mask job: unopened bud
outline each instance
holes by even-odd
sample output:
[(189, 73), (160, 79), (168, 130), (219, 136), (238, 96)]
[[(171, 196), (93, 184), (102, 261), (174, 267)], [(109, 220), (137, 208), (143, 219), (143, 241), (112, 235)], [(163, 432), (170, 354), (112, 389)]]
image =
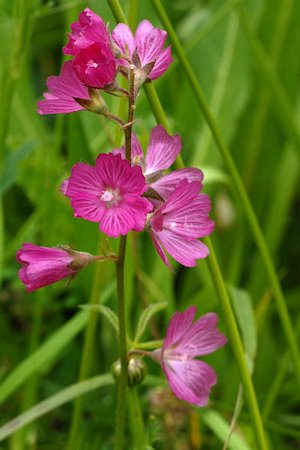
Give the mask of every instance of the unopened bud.
[[(136, 357), (131, 357), (128, 362), (127, 382), (129, 387), (131, 387), (141, 383), (145, 377), (146, 369), (146, 365), (144, 361), (140, 358)], [(121, 372), (121, 361), (117, 360), (112, 366), (112, 372), (115, 379), (117, 381), (119, 380)]]
[(107, 106), (103, 98), (100, 94), (98, 90), (89, 87), (89, 91), (90, 99), (85, 99), (75, 98), (75, 99), (81, 106), (90, 111), (98, 114), (105, 115), (109, 111)]

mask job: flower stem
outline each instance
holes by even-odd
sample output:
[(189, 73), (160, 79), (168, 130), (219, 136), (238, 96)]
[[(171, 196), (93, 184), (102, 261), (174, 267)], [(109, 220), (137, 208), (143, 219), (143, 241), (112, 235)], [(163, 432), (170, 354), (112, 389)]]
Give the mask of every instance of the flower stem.
[(209, 248), (210, 254), (207, 260), (208, 265), (214, 285), (220, 301), (223, 310), (227, 325), (227, 330), (229, 334), (230, 340), (237, 364), (239, 369), (241, 380), (247, 400), (249, 410), (256, 433), (255, 435), (259, 449), (263, 450), (267, 450), (268, 446), (265, 435), (262, 420), (249, 370), (248, 369), (244, 351), (241, 339), (233, 311), (231, 306), (231, 302), (217, 261), (211, 241), (208, 237), (203, 239)]
[[(118, 382), (118, 398), (116, 416), (115, 443), (115, 450), (122, 450), (124, 447), (124, 435), (125, 427), (126, 405), (127, 374), (128, 370), (127, 342), (126, 323), (125, 300), (124, 277), (124, 268), (126, 248), (126, 236), (121, 236), (120, 240), (118, 258), (116, 262), (117, 294), (117, 307), (119, 322), (119, 352), (121, 364), (121, 371), (120, 378)], [(133, 69), (130, 69), (129, 74), (129, 86), (128, 109), (127, 125), (124, 129), (126, 158), (131, 164), (131, 145), (132, 127), (135, 109), (135, 98), (134, 73)]]
[(121, 364), (121, 372), (118, 384), (118, 398), (116, 414), (115, 443), (115, 450), (122, 450), (124, 446), (125, 417), (126, 413), (126, 396), (127, 380), (128, 360), (127, 355), (126, 332), (125, 301), (124, 278), (124, 265), (126, 246), (126, 236), (121, 236), (120, 240), (118, 258), (116, 265), (117, 291), (117, 306), (119, 322), (119, 352)]
[(132, 432), (134, 447), (137, 450), (144, 450), (146, 443), (146, 438), (144, 428), (143, 418), (141, 410), (140, 405), (138, 394), (136, 386), (132, 386), (128, 391), (128, 395), (130, 416), (131, 420), (130, 420)]

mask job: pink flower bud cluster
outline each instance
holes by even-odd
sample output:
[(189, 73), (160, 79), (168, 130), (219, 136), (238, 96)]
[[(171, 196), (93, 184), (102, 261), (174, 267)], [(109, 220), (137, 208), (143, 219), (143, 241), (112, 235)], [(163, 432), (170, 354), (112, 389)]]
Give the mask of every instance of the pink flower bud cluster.
[(163, 48), (167, 35), (165, 31), (154, 27), (149, 21), (145, 20), (140, 23), (137, 29), (135, 39), (127, 25), (123, 24), (117, 25), (111, 35), (102, 18), (87, 8), (79, 16), (79, 21), (72, 24), (68, 43), (63, 49), (64, 54), (72, 56), (74, 58), (64, 63), (60, 75), (49, 77), (47, 81), (48, 92), (44, 93), (44, 100), (38, 101), (38, 113), (43, 114), (51, 114), (68, 113), (84, 109), (97, 110), (97, 94), (93, 91), (99, 89), (113, 91), (118, 88), (117, 73), (123, 74), (126, 78), (129, 65), (135, 67), (135, 76), (137, 84), (137, 88), (146, 81), (154, 80), (164, 73), (172, 61), (171, 51), (170, 47)]

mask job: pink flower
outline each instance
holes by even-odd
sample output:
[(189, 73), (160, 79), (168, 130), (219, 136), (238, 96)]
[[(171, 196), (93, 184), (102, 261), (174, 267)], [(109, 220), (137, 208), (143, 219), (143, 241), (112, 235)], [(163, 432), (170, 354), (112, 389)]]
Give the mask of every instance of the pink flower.
[(116, 60), (110, 48), (99, 43), (93, 43), (93, 44), (79, 51), (73, 62), (73, 66), (79, 78), (86, 86), (100, 89), (115, 82), (117, 66), (116, 64)]
[(131, 230), (140, 231), (144, 228), (147, 214), (153, 208), (151, 202), (141, 196), (147, 188), (145, 180), (140, 167), (132, 167), (127, 160), (122, 160), (121, 155), (105, 154), (100, 154), (97, 159), (95, 168), (85, 163), (78, 163), (73, 166), (70, 178), (62, 184), (62, 192), (71, 199), (71, 205), (74, 211), (74, 216), (83, 218), (93, 222), (99, 222), (99, 226), (100, 230), (109, 236), (114, 237), (121, 235), (125, 235)]
[(69, 36), (69, 42), (63, 49), (63, 53), (75, 56), (72, 62), (74, 68), (79, 78), (86, 86), (100, 89), (115, 82), (117, 70), (117, 61), (113, 52), (109, 34), (102, 18), (97, 15), (87, 7), (79, 16), (79, 21), (71, 25), (72, 32)]
[[(141, 166), (148, 185), (157, 191), (162, 198), (166, 199), (177, 186), (181, 180), (185, 179), (190, 182), (195, 181), (201, 182), (203, 178), (203, 174), (199, 169), (193, 168), (187, 168), (173, 171), (168, 174), (163, 176), (163, 172), (168, 169), (173, 164), (181, 149), (182, 145), (181, 139), (179, 135), (169, 135), (162, 125), (158, 125), (151, 130), (150, 139), (145, 158), (140, 144), (135, 134), (132, 134), (132, 164)], [(125, 160), (125, 147), (123, 146), (112, 151), (115, 154), (121, 154)]]
[(70, 55), (76, 56), (80, 50), (85, 48), (96, 42), (101, 43), (105, 45), (110, 46), (110, 37), (103, 19), (88, 8), (80, 13), (78, 22), (74, 22), (71, 26), (72, 32), (69, 36), (69, 40), (67, 45), (63, 49), (63, 53)]
[(186, 180), (182, 180), (176, 188), (162, 205), (155, 210), (150, 220), (150, 233), (157, 252), (165, 264), (170, 268), (171, 267), (163, 249), (163, 246), (171, 256), (178, 262), (187, 267), (191, 267), (196, 265), (196, 259), (205, 258), (209, 253), (208, 247), (196, 239), (209, 235), (214, 230), (214, 222), (209, 218), (208, 213), (210, 211), (211, 205), (208, 195), (199, 193), (202, 186), (200, 182), (195, 181), (190, 183)]
[(38, 114), (49, 114), (68, 113), (85, 109), (76, 99), (80, 99), (88, 101), (91, 101), (90, 95), (87, 87), (82, 84), (77, 75), (70, 61), (64, 63), (61, 72), (59, 76), (52, 76), (47, 79), (47, 87), (50, 93), (44, 93), (45, 100), (38, 101)]
[(217, 328), (218, 316), (213, 313), (207, 313), (193, 323), (196, 310), (196, 306), (191, 306), (184, 313), (177, 312), (173, 315), (168, 326), (167, 335), (164, 340), (160, 355), (155, 354), (160, 358), (162, 366), (170, 387), (177, 398), (199, 406), (204, 406), (208, 403), (211, 387), (216, 384), (217, 378), (214, 370), (205, 362), (195, 359), (195, 357), (210, 354), (226, 344), (227, 339)]
[(16, 257), (18, 262), (22, 264), (22, 268), (19, 271), (19, 278), (25, 285), (28, 292), (30, 292), (45, 286), (49, 285), (67, 277), (73, 277), (92, 260), (92, 255), (87, 253), (74, 251), (65, 246), (51, 248), (47, 247), (42, 247), (29, 243), (24, 243), (21, 249), (17, 252)]
[(140, 84), (148, 78), (153, 80), (159, 77), (165, 72), (172, 61), (171, 48), (169, 47), (163, 49), (165, 41), (167, 36), (167, 32), (158, 28), (154, 28), (152, 24), (147, 20), (143, 20), (138, 26), (134, 37), (129, 27), (122, 23), (118, 24), (112, 32), (112, 36), (114, 41), (121, 51), (126, 57), (127, 60), (123, 59), (119, 59), (119, 64), (126, 68), (129, 66), (128, 60), (135, 65), (136, 69), (140, 72), (141, 82)]

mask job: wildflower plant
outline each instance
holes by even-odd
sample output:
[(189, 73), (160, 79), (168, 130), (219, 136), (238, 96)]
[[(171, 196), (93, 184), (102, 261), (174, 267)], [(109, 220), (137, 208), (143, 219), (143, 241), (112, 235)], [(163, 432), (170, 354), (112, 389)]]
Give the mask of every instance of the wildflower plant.
[[(155, 27), (147, 20), (143, 20), (138, 26), (134, 37), (127, 24), (119, 23), (111, 33), (102, 19), (87, 7), (79, 16), (79, 21), (72, 24), (68, 42), (62, 51), (73, 58), (64, 63), (60, 75), (50, 77), (47, 81), (48, 91), (38, 105), (38, 114), (52, 114), (69, 113), (85, 109), (105, 116), (120, 126), (124, 133), (125, 145), (106, 154), (100, 152), (94, 166), (78, 161), (71, 169), (70, 177), (61, 184), (61, 193), (68, 197), (75, 216), (98, 224), (99, 230), (111, 238), (120, 238), (118, 254), (92, 256), (86, 253), (72, 250), (65, 246), (46, 248), (27, 243), (18, 252), (17, 259), (23, 265), (19, 275), (27, 290), (31, 291), (68, 277), (74, 277), (83, 267), (91, 262), (111, 259), (116, 261), (117, 292), (118, 302), (117, 308), (120, 363), (115, 362), (114, 371), (118, 385), (115, 449), (123, 449), (127, 382), (131, 385), (142, 380), (143, 366), (131, 357), (138, 349), (127, 347), (128, 338), (126, 330), (124, 286), (124, 263), (127, 233), (148, 231), (160, 258), (171, 270), (171, 265), (165, 254), (164, 249), (176, 260), (184, 266), (189, 267), (196, 265), (197, 260), (208, 256), (210, 250), (198, 239), (211, 234), (215, 224), (209, 217), (211, 203), (208, 195), (201, 193), (203, 176), (201, 170), (192, 167), (168, 172), (181, 150), (182, 142), (179, 135), (169, 135), (162, 125), (157, 125), (150, 133), (149, 143), (145, 156), (137, 137), (133, 132), (136, 113), (136, 99), (143, 84), (161, 77), (172, 62), (171, 46), (164, 48), (167, 32)], [(178, 398), (199, 406), (207, 405), (211, 386), (216, 383), (216, 374), (206, 363), (195, 360), (194, 356), (208, 353), (225, 344), (226, 338), (216, 329), (217, 316), (211, 313), (200, 319), (191, 328), (191, 321), (195, 313), (195, 308), (191, 307), (184, 314), (178, 313), (171, 320), (162, 349), (154, 351), (152, 357), (157, 359), (160, 352), (161, 364), (173, 392)], [(128, 115), (126, 121), (110, 113), (103, 97), (104, 93), (120, 95), (128, 99)], [(118, 73), (127, 79), (128, 88), (120, 88)], [(197, 350), (189, 350), (194, 342)]]
[[(111, 361), (113, 378), (109, 373), (102, 376), (111, 383), (115, 380), (116, 387), (115, 432), (113, 443), (115, 450), (127, 448), (145, 449), (150, 442), (143, 423), (137, 386), (147, 380), (147, 374), (159, 369), (165, 380), (159, 379), (185, 408), (202, 408), (218, 397), (217, 384), (218, 376), (213, 359), (206, 361), (207, 356), (218, 351), (217, 357), (221, 358), (228, 338), (218, 329), (219, 317), (214, 311), (201, 314), (201, 303), (197, 305), (201, 316), (196, 318), (197, 306), (184, 303), (173, 316), (167, 302), (144, 304), (140, 317), (135, 317), (137, 326), (133, 338), (127, 304), (136, 300), (127, 298), (126, 274), (127, 236), (132, 235), (136, 247), (147, 241), (162, 271), (188, 271), (202, 260), (207, 258), (210, 276), (218, 294), (226, 322), (228, 335), (240, 375), (242, 385), (252, 421), (258, 448), (267, 449), (268, 447), (251, 376), (255, 350), (249, 359), (249, 349), (243, 347), (228, 293), (209, 237), (215, 229), (215, 222), (211, 217), (212, 199), (205, 191), (205, 169), (198, 167), (184, 167), (180, 152), (187, 144), (178, 133), (172, 133), (168, 127), (163, 112), (157, 107), (158, 124), (148, 131), (148, 138), (141, 140), (138, 124), (140, 118), (137, 100), (144, 96), (143, 87), (149, 93), (154, 83), (167, 72), (173, 61), (173, 48), (168, 42), (169, 36), (193, 86), (193, 73), (182, 55), (180, 45), (172, 33), (172, 26), (158, 7), (167, 31), (157, 27), (148, 20), (143, 20), (138, 24), (135, 33), (124, 21), (116, 1), (114, 12), (119, 22), (114, 28), (89, 8), (85, 8), (73, 24), (62, 51), (66, 58), (59, 73), (48, 78), (42, 100), (38, 101), (37, 113), (41, 115), (71, 114), (85, 110), (102, 118), (105, 127), (109, 121), (122, 136), (122, 142), (112, 143), (108, 152), (99, 146), (98, 154), (94, 161), (87, 163), (84, 158), (72, 164), (67, 175), (60, 177), (60, 192), (72, 225), (72, 217), (90, 222), (97, 232), (104, 236), (105, 246), (88, 253), (83, 249), (72, 249), (68, 243), (59, 244), (59, 237), (52, 248), (25, 242), (18, 251), (16, 257), (20, 265), (19, 278), (29, 293), (57, 282), (75, 285), (82, 270), (93, 263), (102, 266), (115, 264), (117, 304), (111, 308), (96, 302), (80, 306), (91, 314), (98, 312), (115, 328), (118, 359)], [(206, 114), (217, 145), (224, 154), (234, 181), (246, 207), (246, 214), (264, 255), (264, 244), (260, 239), (260, 233), (229, 155), (219, 136), (212, 118)], [(74, 410), (68, 448), (76, 449), (82, 407), (77, 403)], [(116, 113), (109, 99), (113, 97), (127, 106), (127, 115)], [(165, 307), (169, 317), (168, 323), (153, 324), (152, 318)], [(81, 370), (79, 392), (86, 392), (90, 389), (83, 380), (88, 376), (87, 370)], [(126, 427), (128, 408), (131, 412), (130, 419), (134, 444), (128, 439)], [(93, 325), (89, 322), (85, 337), (91, 349), (93, 337)], [(201, 89), (194, 87), (196, 101), (202, 106)], [(241, 404), (239, 397), (228, 440)], [(287, 317), (285, 327), (288, 338), (293, 342)], [(280, 290), (274, 280), (274, 295), (280, 298)], [(86, 368), (89, 364), (87, 353), (83, 353), (82, 360)], [(143, 340), (147, 330), (154, 340)], [(266, 263), (272, 279), (272, 267)], [(142, 276), (137, 268), (137, 277)]]

